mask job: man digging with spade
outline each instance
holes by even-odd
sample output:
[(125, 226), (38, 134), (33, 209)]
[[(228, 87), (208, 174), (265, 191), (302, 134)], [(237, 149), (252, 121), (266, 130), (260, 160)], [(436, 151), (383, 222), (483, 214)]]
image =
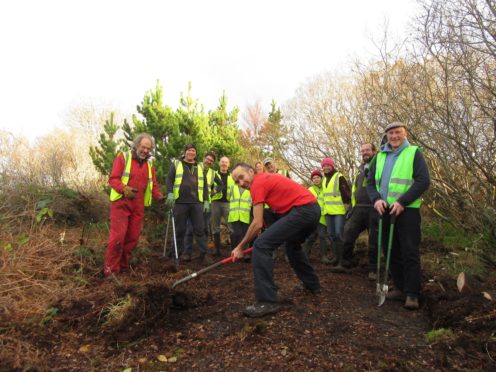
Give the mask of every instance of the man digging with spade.
[(243, 309), (243, 315), (250, 317), (260, 317), (277, 312), (279, 308), (277, 301), (277, 289), (273, 277), (273, 251), (284, 243), (289, 263), (305, 289), (314, 294), (318, 294), (320, 290), (320, 281), (301, 246), (308, 236), (316, 229), (321, 215), (321, 211), (316, 199), (306, 188), (286, 177), (276, 174), (265, 173), (255, 174), (253, 167), (245, 163), (239, 163), (232, 169), (232, 177), (236, 184), (243, 188), (250, 190), (253, 206), (253, 220), (241, 242), (233, 249), (231, 254), (234, 260), (243, 258), (243, 248), (257, 236), (263, 226), (263, 218), (264, 202), (275, 212), (276, 221), (254, 241), (252, 257), (254, 276), (256, 303)]

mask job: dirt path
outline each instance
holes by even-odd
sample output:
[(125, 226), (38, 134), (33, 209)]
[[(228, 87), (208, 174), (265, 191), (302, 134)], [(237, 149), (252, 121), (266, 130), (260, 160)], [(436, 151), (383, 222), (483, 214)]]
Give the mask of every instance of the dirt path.
[(297, 288), (298, 281), (285, 261), (279, 259), (274, 268), (282, 309), (278, 314), (261, 319), (251, 320), (240, 315), (240, 311), (253, 300), (253, 290), (251, 264), (240, 263), (226, 266), (211, 275), (207, 274), (184, 286), (181, 290), (191, 290), (192, 286), (201, 293), (209, 293), (210, 299), (203, 305), (189, 310), (172, 312), (170, 320), (174, 330), (165, 330), (161, 335), (169, 345), (176, 345), (185, 351), (178, 360), (176, 368), (222, 369), (226, 368), (276, 370), (290, 366), (295, 369), (358, 369), (411, 368), (424, 369), (432, 363), (432, 354), (425, 342), (424, 335), (431, 328), (424, 311), (413, 312), (404, 309), (400, 302), (388, 302), (382, 307), (377, 307), (377, 299), (374, 295), (375, 285), (367, 280), (364, 273), (356, 271), (350, 275), (330, 273), (327, 267), (319, 263), (314, 263), (324, 288), (322, 294), (315, 296)]
[[(367, 280), (366, 271), (356, 267), (351, 274), (334, 274), (314, 257), (313, 262), (324, 289), (320, 295), (312, 295), (298, 287), (298, 281), (287, 263), (279, 258), (275, 266), (275, 276), (282, 308), (279, 313), (260, 319), (244, 318), (240, 312), (255, 300), (251, 264), (242, 262), (225, 265), (179, 286), (173, 293), (170, 289), (173, 282), (203, 267), (197, 260), (182, 264), (179, 272), (174, 273), (173, 261), (163, 262), (157, 258), (118, 278), (121, 283), (96, 278), (83, 290), (52, 305), (58, 312), (47, 321), (9, 327), (0, 342), (4, 342), (6, 360), (0, 361), (0, 369), (75, 370), (123, 370), (131, 367), (133, 371), (192, 370), (278, 371), (283, 370), (447, 370), (466, 369), (489, 370), (496, 366), (491, 355), (496, 355), (496, 344), (493, 340), (492, 314), (496, 312), (492, 303), (476, 303), (484, 322), (468, 323), (469, 328), (476, 325), (483, 331), (477, 339), (455, 327), (459, 341), (428, 345), (424, 336), (432, 327), (433, 309), (452, 318), (450, 310), (456, 302), (431, 295), (418, 311), (408, 311), (398, 302), (386, 301), (383, 307), (378, 307), (374, 283)], [(461, 324), (458, 319), (450, 324)]]

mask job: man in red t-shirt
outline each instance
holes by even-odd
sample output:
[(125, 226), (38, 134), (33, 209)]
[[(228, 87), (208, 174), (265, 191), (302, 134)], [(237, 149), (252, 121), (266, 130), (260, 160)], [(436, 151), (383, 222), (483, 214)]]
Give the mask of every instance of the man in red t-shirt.
[(257, 236), (263, 226), (263, 220), (264, 202), (276, 213), (276, 221), (254, 241), (252, 258), (254, 273), (255, 291), (257, 303), (248, 307), (242, 312), (245, 316), (258, 317), (277, 312), (279, 308), (277, 304), (277, 290), (273, 278), (273, 251), (284, 243), (289, 263), (300, 280), (304, 288), (314, 294), (320, 293), (320, 281), (301, 246), (306, 239), (317, 227), (321, 213), (320, 208), (315, 197), (304, 187), (286, 177), (276, 174), (263, 173), (257, 174), (251, 166), (245, 163), (239, 163), (233, 169), (232, 176), (236, 184), (250, 190), (253, 206), (253, 219), (244, 238), (231, 253), (234, 259), (243, 258), (243, 248)]

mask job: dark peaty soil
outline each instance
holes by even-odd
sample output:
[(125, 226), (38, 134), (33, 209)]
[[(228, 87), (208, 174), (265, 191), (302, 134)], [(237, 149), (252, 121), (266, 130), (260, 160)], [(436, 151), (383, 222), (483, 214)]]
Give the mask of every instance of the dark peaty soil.
[[(283, 257), (277, 260), (274, 271), (282, 308), (278, 314), (259, 319), (248, 319), (239, 314), (244, 307), (254, 301), (251, 263), (241, 262), (224, 265), (170, 290), (173, 282), (203, 267), (197, 260), (182, 264), (177, 273), (171, 261), (157, 261), (120, 276), (120, 283), (101, 280), (95, 281), (93, 290), (77, 299), (68, 299), (53, 306), (60, 309), (50, 329), (30, 330), (30, 334), (24, 334), (26, 340), (36, 338), (36, 345), (45, 357), (42, 370), (120, 370), (127, 368), (152, 371), (167, 370), (275, 370), (452, 370), (461, 369), (490, 370), (496, 367), (492, 358), (496, 357), (491, 324), (482, 327), (485, 334), (472, 340), (453, 316), (438, 317), (454, 301), (460, 301), (456, 295), (443, 296), (431, 288), (419, 311), (408, 311), (398, 302), (387, 301), (382, 307), (378, 307), (374, 283), (367, 280), (366, 271), (359, 267), (350, 274), (334, 274), (315, 257), (311, 257), (324, 291), (319, 295), (313, 295), (299, 288), (297, 279)], [(425, 337), (435, 321), (446, 327), (453, 325), (455, 333), (463, 340), (427, 344)], [(109, 303), (115, 304), (128, 299), (129, 309), (123, 312), (125, 316), (112, 322), (104, 321), (111, 310)], [(484, 309), (484, 314), (491, 313), (493, 306)]]

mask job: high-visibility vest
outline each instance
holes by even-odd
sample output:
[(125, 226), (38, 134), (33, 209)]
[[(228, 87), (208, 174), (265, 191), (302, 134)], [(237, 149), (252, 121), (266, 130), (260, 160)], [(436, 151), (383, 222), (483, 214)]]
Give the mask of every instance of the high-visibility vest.
[(250, 214), (252, 205), (252, 201), (251, 196), (249, 190), (243, 189), (237, 185), (233, 183), (230, 187), (228, 192), (230, 199), (228, 221), (230, 223), (239, 221), (248, 224), (250, 223)]
[[(356, 201), (355, 194), (357, 187), (357, 182), (359, 174), (357, 174), (353, 182), (352, 188), (351, 203), (351, 204), (353, 208), (356, 204)], [(362, 188), (366, 188), (367, 184), (367, 177), (364, 176), (362, 184)]]
[[(148, 184), (144, 194), (144, 206), (150, 206), (152, 202), (152, 190), (153, 186), (152, 171), (152, 166), (150, 161), (148, 159), (147, 163), (148, 169)], [(125, 167), (124, 171), (121, 177), (121, 181), (126, 185), (128, 184), (129, 180), (130, 173), (132, 160), (132, 155), (131, 151), (127, 151), (122, 153), (123, 157), (124, 157)], [(110, 195), (110, 201), (115, 201), (121, 199), (123, 195), (117, 192), (115, 189), (111, 188)]]
[(345, 207), (343, 203), (342, 198), (339, 187), (339, 178), (343, 175), (339, 172), (336, 172), (326, 186), (326, 177), (323, 178), (322, 183), (322, 190), (324, 198), (324, 215), (345, 215), (346, 213)]
[(321, 217), (319, 221), (322, 225), (326, 226), (326, 219), (324, 213), (324, 199), (322, 191), (322, 188), (320, 188), (314, 185), (313, 185), (308, 188), (308, 189), (317, 199), (319, 205), (321, 209)]
[[(175, 172), (175, 177), (173, 189), (174, 197), (176, 201), (179, 197), (179, 192), (183, 177), (184, 169), (182, 162), (178, 160), (174, 160)], [(204, 184), (203, 168), (202, 165), (198, 165), (197, 178), (198, 176), (198, 198), (200, 202), (203, 202)]]
[[(388, 187), (387, 202), (389, 206), (400, 198), (404, 193), (408, 191), (414, 182), (413, 175), (413, 165), (415, 156), (418, 146), (414, 146), (410, 145), (402, 150), (398, 156), (394, 165), (389, 182)], [(380, 191), (381, 178), (387, 156), (387, 152), (380, 152), (377, 156), (375, 178), (377, 191)], [(420, 208), (422, 201), (420, 197), (405, 207), (410, 208)]]
[[(229, 173), (228, 172), (227, 181), (227, 186), (225, 185), (227, 187), (227, 191), (228, 190), (235, 184), (234, 181)], [(222, 198), (222, 191), (217, 193), (212, 196), (212, 201), (218, 200)], [(220, 179), (222, 179), (221, 174), (220, 172), (216, 172), (216, 173)], [(226, 198), (229, 200), (229, 197)]]
[[(212, 188), (213, 182), (214, 184), (214, 179), (215, 171), (211, 168), (209, 168), (206, 173), (206, 179), (208, 192), (209, 202), (211, 199), (210, 192)], [(198, 164), (199, 171), (201, 170), (202, 174), (204, 174), (204, 164)]]

